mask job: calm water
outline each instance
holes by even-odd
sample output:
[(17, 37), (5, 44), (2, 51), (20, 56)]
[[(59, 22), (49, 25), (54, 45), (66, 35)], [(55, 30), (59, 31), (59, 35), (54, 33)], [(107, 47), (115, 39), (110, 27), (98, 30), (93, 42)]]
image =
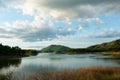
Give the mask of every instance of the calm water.
[(12, 71), (17, 75), (22, 75), (29, 74), (33, 73), (40, 72), (48, 70), (53, 70), (70, 69), (74, 69), (82, 67), (95, 66), (120, 66), (120, 58), (118, 57), (116, 57), (108, 55), (92, 54), (85, 54), (73, 55), (61, 54), (45, 53), (40, 53), (39, 55), (30, 57), (26, 57), (21, 59), (0, 59), (0, 73), (3, 73), (1, 74)]

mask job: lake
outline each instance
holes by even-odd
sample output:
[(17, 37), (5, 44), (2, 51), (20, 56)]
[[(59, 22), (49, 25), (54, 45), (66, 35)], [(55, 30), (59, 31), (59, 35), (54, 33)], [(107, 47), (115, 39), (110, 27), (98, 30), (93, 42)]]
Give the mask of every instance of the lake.
[(0, 59), (0, 74), (6, 73), (8, 72), (12, 72), (10, 71), (14, 72), (15, 75), (23, 76), (26, 75), (33, 73), (46, 71), (47, 70), (53, 70), (70, 69), (74, 69), (83, 67), (96, 66), (120, 66), (120, 57), (109, 55), (93, 54), (80, 54), (72, 55), (62, 54), (46, 53), (41, 53), (36, 56), (26, 57), (19, 59)]

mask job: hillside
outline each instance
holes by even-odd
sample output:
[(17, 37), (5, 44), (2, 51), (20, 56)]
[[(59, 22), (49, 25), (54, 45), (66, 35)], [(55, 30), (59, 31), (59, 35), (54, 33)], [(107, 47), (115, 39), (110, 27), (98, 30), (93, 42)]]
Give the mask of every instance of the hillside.
[(77, 54), (85, 52), (83, 53), (87, 52), (85, 53), (92, 52), (119, 52), (120, 50), (120, 39), (119, 39), (117, 40), (116, 40), (109, 42), (104, 43), (95, 45), (85, 48), (77, 48), (75, 49), (60, 45), (51, 45), (47, 47), (42, 49), (41, 52), (53, 52), (60, 53), (67, 52), (69, 54), (76, 54), (77, 52)]
[(109, 42), (96, 45), (91, 46), (87, 48), (88, 50), (97, 51), (120, 51), (120, 39), (116, 40)]
[(71, 48), (65, 46), (59, 45), (51, 45), (47, 47), (42, 49), (41, 52), (56, 52), (57, 53), (69, 51)]
[(116, 40), (109, 42), (104, 43), (91, 46), (86, 48), (82, 48), (72, 49), (67, 52), (69, 54), (77, 54), (84, 53), (93, 52), (91, 53), (96, 52), (120, 52), (120, 39), (119, 39), (117, 40)]

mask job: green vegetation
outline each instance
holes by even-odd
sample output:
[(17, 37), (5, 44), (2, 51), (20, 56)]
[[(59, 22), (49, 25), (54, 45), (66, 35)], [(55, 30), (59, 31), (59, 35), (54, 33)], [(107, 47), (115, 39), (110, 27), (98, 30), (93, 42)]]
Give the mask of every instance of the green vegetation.
[(18, 79), (13, 76), (10, 74), (11, 75), (7, 75), (3, 76), (5, 75), (0, 76), (0, 80), (120, 80), (120, 67), (90, 67), (86, 68), (82, 68), (74, 70), (70, 70), (54, 71), (46, 71), (41, 73), (31, 74), (28, 78)]
[(13, 74), (14, 73), (10, 72), (4, 75), (2, 75), (4, 74), (0, 75), (0, 80), (15, 80), (17, 79), (13, 78)]
[(4, 75), (0, 75), (0, 80), (11, 80), (7, 78), (8, 77)]
[(33, 55), (37, 55), (37, 51), (33, 50), (23, 50), (17, 46), (16, 47), (12, 47), (5, 45), (0, 44), (0, 57), (10, 57), (8, 56), (12, 57), (17, 56), (15, 57), (20, 57)]
[(38, 52), (36, 50), (32, 50), (31, 49), (27, 50), (23, 50), (25, 51), (25, 55), (29, 56), (36, 55), (37, 55)]
[(90, 52), (94, 53), (95, 52), (115, 52), (113, 53), (118, 52), (120, 52), (120, 39), (114, 41), (101, 44), (91, 46), (86, 48), (82, 48), (74, 49), (64, 46), (58, 45), (51, 45), (45, 48), (44, 48), (39, 52), (50, 52), (61, 53), (74, 54), (86, 53)]
[(96, 45), (88, 47), (87, 49), (94, 51), (120, 51), (120, 39), (110, 42)]
[(59, 53), (63, 53), (70, 50), (71, 48), (65, 46), (57, 45), (51, 45), (47, 47), (42, 49), (41, 52), (52, 52)]
[[(86, 48), (81, 49), (83, 48), (76, 49), (72, 49), (67, 52), (69, 54), (77, 54), (85, 52), (83, 53), (87, 52), (86, 53), (90, 52), (95, 53), (93, 52), (120, 52), (120, 39), (110, 42), (100, 44), (91, 46)], [(120, 54), (120, 53), (119, 53), (119, 54)]]

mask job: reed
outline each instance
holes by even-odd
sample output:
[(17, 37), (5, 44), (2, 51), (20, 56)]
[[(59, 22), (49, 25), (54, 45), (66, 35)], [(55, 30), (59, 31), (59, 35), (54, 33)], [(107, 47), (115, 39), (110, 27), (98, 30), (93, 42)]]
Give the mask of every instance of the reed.
[[(27, 79), (26, 78), (21, 80), (119, 80), (120, 80), (120, 67), (101, 67), (103, 66), (98, 67), (94, 66), (95, 67), (90, 67), (82, 68), (74, 70), (64, 69), (66, 70), (54, 71), (47, 71), (40, 73), (33, 73), (30, 75), (29, 76)], [(0, 80), (20, 80), (22, 79), (18, 79), (14, 77), (11, 75), (11, 79), (9, 75), (9, 79), (6, 78), (8, 77), (6, 76), (3, 77), (7, 79), (3, 79), (1, 78), (4, 76), (0, 76), (1, 77)]]

